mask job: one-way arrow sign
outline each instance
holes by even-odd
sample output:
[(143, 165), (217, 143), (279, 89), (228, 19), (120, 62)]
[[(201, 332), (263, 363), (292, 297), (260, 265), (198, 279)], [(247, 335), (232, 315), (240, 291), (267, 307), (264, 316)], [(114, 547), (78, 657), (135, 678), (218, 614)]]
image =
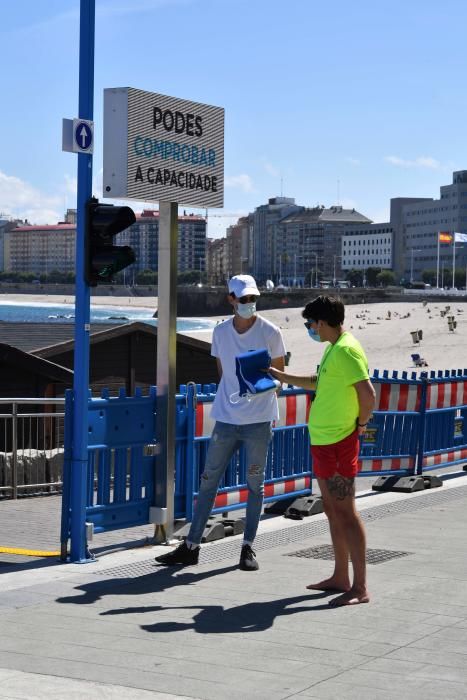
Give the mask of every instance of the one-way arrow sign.
[(93, 154), (93, 133), (94, 125), (93, 121), (75, 118), (76, 119), (63, 119), (62, 136), (62, 150), (64, 151)]

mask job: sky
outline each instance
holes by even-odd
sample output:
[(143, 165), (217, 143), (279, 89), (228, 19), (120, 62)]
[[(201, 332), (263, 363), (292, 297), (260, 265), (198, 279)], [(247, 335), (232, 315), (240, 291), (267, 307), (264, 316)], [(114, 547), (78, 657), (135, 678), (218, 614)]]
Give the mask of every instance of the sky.
[[(452, 171), (467, 169), (467, 108), (465, 35), (467, 4), (464, 0), (365, 0), (322, 2), (309, 0), (96, 0), (93, 193), (102, 196), (103, 88), (132, 87), (225, 108), (225, 208), (208, 210), (208, 237), (219, 237), (239, 218), (275, 196), (294, 197), (298, 205), (351, 206), (376, 222), (388, 221), (390, 197), (439, 197), (439, 187), (452, 182)], [(62, 118), (78, 117), (79, 0), (0, 0), (0, 44), (2, 51), (0, 114), (0, 214), (43, 224), (63, 220), (66, 209), (76, 207), (77, 155), (62, 151)], [(158, 205), (127, 201), (137, 211)], [(205, 210), (186, 209), (204, 215)]]

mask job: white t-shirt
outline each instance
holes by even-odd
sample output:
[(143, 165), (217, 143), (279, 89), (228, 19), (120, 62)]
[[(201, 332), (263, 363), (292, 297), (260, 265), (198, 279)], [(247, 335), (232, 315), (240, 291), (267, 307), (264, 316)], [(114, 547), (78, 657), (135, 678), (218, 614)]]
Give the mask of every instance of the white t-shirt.
[[(256, 397), (250, 401), (245, 398), (238, 398), (239, 384), (236, 374), (235, 358), (240, 354), (253, 350), (267, 349), (272, 359), (285, 356), (286, 352), (281, 332), (277, 326), (260, 316), (256, 316), (256, 320), (252, 327), (240, 335), (235, 329), (233, 323), (233, 317), (216, 326), (213, 332), (211, 355), (219, 359), (222, 366), (222, 377), (217, 391), (212, 409), (211, 416), (216, 420), (237, 425), (242, 425), (277, 420), (279, 416), (276, 392), (270, 392)], [(230, 396), (239, 403), (232, 403)]]

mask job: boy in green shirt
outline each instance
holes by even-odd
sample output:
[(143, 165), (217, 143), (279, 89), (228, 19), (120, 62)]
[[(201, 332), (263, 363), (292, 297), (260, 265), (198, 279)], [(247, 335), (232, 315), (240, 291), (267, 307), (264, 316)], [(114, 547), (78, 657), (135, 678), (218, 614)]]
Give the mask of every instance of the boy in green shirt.
[[(329, 522), (335, 558), (335, 569), (331, 577), (306, 587), (313, 590), (342, 591), (340, 595), (329, 602), (334, 607), (370, 602), (366, 581), (366, 542), (364, 526), (355, 506), (355, 487), (354, 480), (358, 470), (359, 436), (363, 434), (374, 407), (375, 393), (369, 378), (367, 358), (359, 342), (343, 328), (344, 316), (344, 305), (339, 298), (320, 296), (313, 301), (308, 303), (302, 313), (309, 336), (317, 342), (330, 342), (323, 355), (317, 375), (309, 377), (296, 376), (271, 368), (270, 373), (281, 381), (317, 391), (310, 410), (309, 427), (314, 474), (317, 478), (323, 500), (323, 506)], [(349, 554), (352, 562), (353, 572), (353, 583), (349, 577)]]

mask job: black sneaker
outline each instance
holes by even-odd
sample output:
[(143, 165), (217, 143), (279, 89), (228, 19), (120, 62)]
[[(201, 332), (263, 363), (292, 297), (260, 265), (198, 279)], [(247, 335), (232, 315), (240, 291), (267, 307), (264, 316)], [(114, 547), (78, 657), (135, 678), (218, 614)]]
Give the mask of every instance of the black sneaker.
[(174, 565), (194, 565), (198, 564), (200, 547), (198, 546), (192, 549), (188, 547), (184, 540), (177, 548), (165, 554), (155, 557), (155, 561), (161, 564), (169, 566)]
[(259, 565), (255, 553), (252, 549), (250, 545), (246, 544), (242, 546), (242, 547), (239, 565), (240, 570), (248, 571), (259, 570)]

